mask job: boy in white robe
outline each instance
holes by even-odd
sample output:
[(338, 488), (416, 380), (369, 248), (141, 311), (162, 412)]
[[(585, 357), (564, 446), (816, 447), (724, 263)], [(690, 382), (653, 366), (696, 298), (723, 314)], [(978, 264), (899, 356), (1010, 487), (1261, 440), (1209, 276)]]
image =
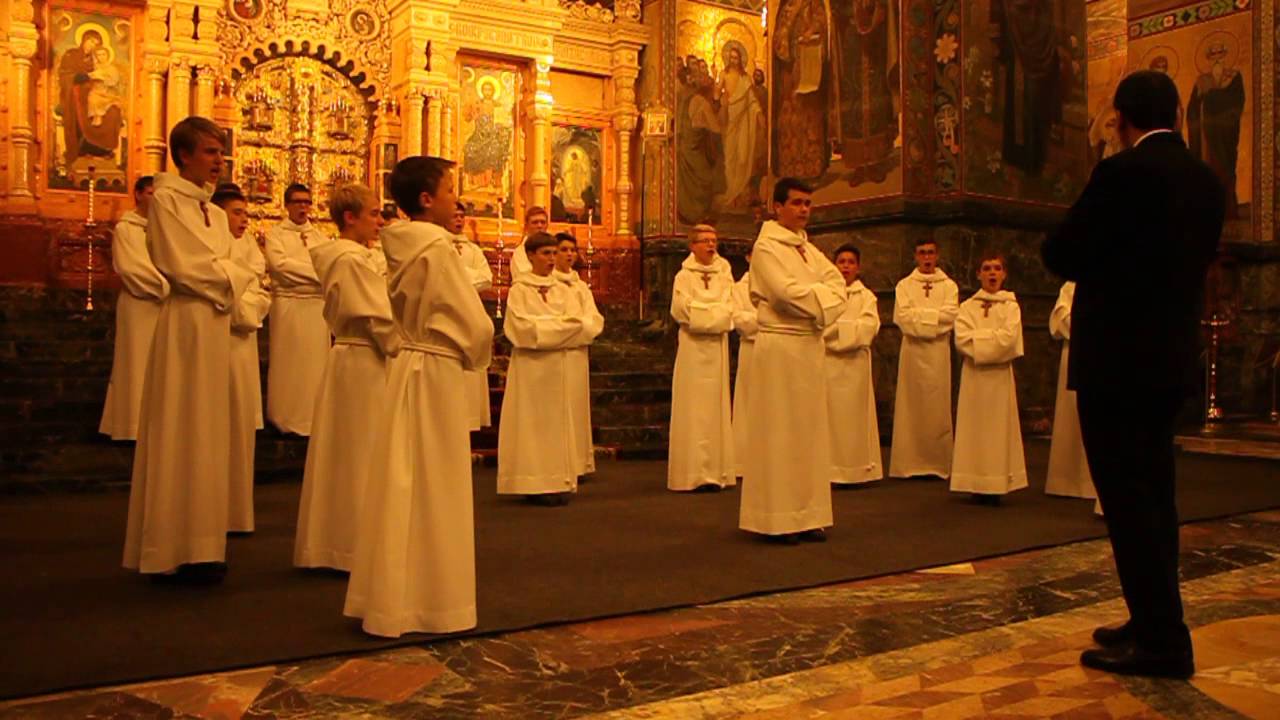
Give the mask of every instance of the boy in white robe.
[(578, 471), (578, 482), (584, 482), (585, 476), (595, 471), (594, 447), (592, 433), (590, 402), (589, 346), (603, 331), (604, 319), (597, 307), (590, 286), (582, 280), (574, 268), (579, 258), (576, 238), (570, 233), (557, 233), (556, 262), (552, 276), (570, 289), (569, 315), (583, 318), (583, 329), (574, 347), (570, 348), (566, 356), (572, 403), (573, 426), (581, 456), (581, 461)]
[(329, 350), (307, 451), (295, 542), (294, 566), (349, 570), (356, 543), (356, 523), (368, 484), (386, 384), (386, 358), (399, 352), (401, 338), (393, 319), (385, 280), (369, 246), (384, 223), (373, 191), (362, 185), (348, 185), (333, 191), (328, 208), (340, 232), (338, 241), (312, 246), (310, 253), (323, 287), (326, 320), (336, 340)]
[(825, 381), (822, 331), (840, 317), (846, 302), (843, 279), (829, 260), (807, 238), (804, 229), (810, 215), (812, 188), (793, 178), (782, 178), (775, 185), (773, 198), (776, 221), (765, 221), (753, 248), (750, 284), (751, 297), (757, 311), (758, 329), (748, 391), (749, 439), (740, 510), (740, 528), (791, 544), (803, 541), (825, 542), (825, 528), (833, 525), (830, 477), (830, 441)]
[(312, 416), (330, 342), (329, 331), (324, 319), (320, 284), (309, 254), (309, 247), (331, 240), (310, 223), (308, 218), (312, 205), (311, 193), (306, 186), (294, 183), (285, 190), (284, 201), (287, 217), (267, 232), (265, 242), (266, 258), (271, 279), (273, 305), (270, 320), (267, 390), (267, 419), (282, 432), (305, 436), (310, 435)]
[(144, 175), (135, 182), (133, 194), (136, 208), (123, 214), (112, 230), (112, 266), (123, 284), (117, 298), (112, 370), (98, 432), (111, 436), (115, 440), (136, 440), (146, 364), (152, 338), (163, 300), (169, 293), (169, 283), (152, 263), (146, 247), (147, 213), (154, 190), (153, 177)]
[(577, 476), (583, 458), (573, 426), (571, 386), (567, 356), (583, 332), (583, 317), (572, 313), (575, 303), (570, 288), (552, 276), (557, 243), (548, 233), (535, 233), (523, 241), (522, 250), (530, 259), (531, 272), (517, 276), (509, 296), (502, 332), (513, 346), (505, 384), (498, 443), (497, 493), (519, 494), (541, 505), (565, 505), (577, 488)]
[(914, 254), (917, 267), (912, 273), (898, 283), (895, 290), (894, 322), (903, 334), (898, 367), (889, 474), (894, 477), (933, 476), (946, 479), (951, 473), (953, 434), (951, 407), (951, 348), (950, 337), (958, 311), (958, 286), (937, 266), (938, 248), (934, 240), (924, 239), (917, 243)]
[(232, 239), (224, 211), (210, 203), (205, 184), (215, 182), (222, 172), (224, 144), (222, 130), (207, 118), (190, 117), (178, 122), (170, 133), (169, 146), (178, 174), (158, 174), (147, 226), (147, 246), (154, 265), (169, 282), (171, 290), (161, 310), (149, 356), (132, 476), (123, 566), (148, 574), (175, 573), (199, 581), (220, 581), (225, 570), (231, 418), (230, 315), (238, 299), (254, 277), (252, 270), (232, 256)]
[(717, 491), (736, 484), (728, 370), (728, 335), (733, 327), (732, 272), (728, 262), (716, 254), (717, 238), (714, 226), (698, 224), (689, 233), (689, 253), (675, 277), (670, 311), (679, 326), (678, 348), (673, 376), (667, 488), (674, 491)]
[(1075, 283), (1068, 280), (1062, 287), (1049, 319), (1049, 326), (1052, 337), (1063, 340), (1055, 405), (1054, 419), (1045, 489), (1047, 494), (1090, 499), (1097, 498), (1086, 459), (1080, 431), (1075, 392), (1067, 388), (1066, 384), (1070, 342), (1071, 310), (1074, 297)]
[(955, 344), (963, 359), (956, 427), (956, 439), (950, 489), (954, 492), (971, 492), (980, 503), (997, 505), (1003, 495), (1028, 486), (1012, 364), (1013, 360), (1023, 355), (1021, 316), (1015, 294), (1002, 289), (1006, 274), (1004, 259), (994, 253), (983, 256), (978, 274), (982, 289), (961, 305), (955, 326)]
[(387, 180), (396, 203), (411, 220), (382, 229), (382, 242), (388, 265), (388, 288), (393, 316), (403, 338), (400, 353), (388, 361), (388, 380), (360, 516), (344, 614), (362, 618), (364, 632), (393, 638), (407, 632), (451, 633), (476, 625), (473, 492), (464, 370), (487, 366), (492, 350), (493, 326), (462, 265), (447, 229), (457, 202), (453, 161), (416, 155), (400, 161)]
[(524, 240), (535, 234), (547, 232), (549, 221), (549, 216), (545, 208), (538, 206), (532, 206), (526, 211), (522, 242), (512, 250), (511, 265), (511, 275), (513, 284), (518, 275), (526, 274), (531, 271), (531, 263), (527, 254), (522, 249)]
[[(744, 474), (744, 463), (747, 453), (749, 418), (747, 396), (748, 379), (750, 374), (751, 356), (757, 330), (757, 313), (749, 295), (750, 270), (748, 269), (734, 285), (731, 296), (733, 304), (733, 326), (739, 337), (739, 343), (733, 391), (732, 424), (734, 451), (735, 475), (741, 478)], [(749, 247), (746, 256), (749, 268), (752, 255)]]
[(881, 326), (876, 296), (858, 280), (860, 269), (860, 250), (848, 243), (836, 250), (832, 258), (844, 279), (847, 303), (839, 320), (824, 331), (826, 348), (825, 367), (832, 439), (830, 480), (837, 487), (849, 487), (882, 479), (881, 451), (872, 375), (871, 345)]
[[(458, 201), (450, 226), (453, 235), (452, 242), (462, 261), (472, 285), (478, 294), (492, 286), (493, 276), (492, 270), (480, 246), (464, 233), (466, 222), (466, 212), (464, 204)], [(469, 428), (473, 431), (491, 425), (490, 395), (488, 381), (488, 367), (465, 371), (469, 401), (471, 405)]]
[(241, 295), (232, 314), (231, 328), (232, 452), (229, 458), (229, 532), (252, 532), (255, 528), (253, 497), (255, 470), (256, 431), (263, 427), (260, 368), (257, 337), (257, 332), (270, 309), (271, 296), (261, 283), (265, 275), (265, 261), (255, 239), (246, 233), (249, 219), (246, 199), (238, 185), (229, 183), (218, 186), (210, 201), (224, 209), (233, 239), (233, 256), (252, 269), (255, 277)]

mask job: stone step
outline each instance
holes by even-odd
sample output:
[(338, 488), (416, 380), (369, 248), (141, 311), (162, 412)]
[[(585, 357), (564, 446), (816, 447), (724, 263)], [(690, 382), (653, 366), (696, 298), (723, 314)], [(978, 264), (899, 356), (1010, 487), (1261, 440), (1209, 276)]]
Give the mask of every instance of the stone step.
[(652, 425), (669, 424), (671, 408), (669, 403), (651, 402), (649, 403), (621, 403), (593, 404), (592, 413), (592, 426), (605, 427), (632, 425)]
[(593, 430), (594, 439), (597, 444), (614, 445), (621, 449), (649, 445), (666, 444), (669, 430), (669, 423), (658, 424), (610, 425), (597, 425)]

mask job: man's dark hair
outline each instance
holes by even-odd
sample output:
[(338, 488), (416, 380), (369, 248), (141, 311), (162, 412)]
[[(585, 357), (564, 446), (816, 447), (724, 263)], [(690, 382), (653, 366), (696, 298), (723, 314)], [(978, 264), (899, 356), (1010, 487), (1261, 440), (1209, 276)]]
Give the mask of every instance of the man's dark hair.
[(527, 255), (532, 256), (535, 252), (543, 247), (556, 247), (558, 244), (557, 240), (550, 234), (545, 232), (539, 232), (531, 235), (524, 240), (523, 246)]
[(915, 249), (925, 245), (934, 245), (936, 249), (940, 245), (932, 236), (920, 236), (915, 241), (914, 245)]
[(306, 185), (299, 183), (292, 183), (284, 191), (283, 197), (285, 204), (289, 203), (293, 194), (301, 192), (310, 195), (311, 191)]
[(434, 197), (437, 193), (440, 181), (448, 171), (456, 165), (453, 161), (431, 156), (412, 156), (398, 162), (389, 177), (387, 182), (397, 206), (407, 215), (411, 217), (421, 214), (425, 209), (420, 202), (420, 195), (424, 192)]
[(460, 210), (465, 214), (467, 211), (464, 203), (460, 200), (456, 202), (456, 210)]
[(248, 202), (240, 187), (234, 183), (223, 183), (218, 185), (211, 197), (210, 202), (219, 207), (225, 208), (227, 203), (238, 200), (239, 201)]
[(525, 222), (527, 223), (534, 217), (541, 215), (549, 218), (549, 214), (546, 209), (540, 206), (532, 206), (525, 211)]
[(834, 252), (832, 256), (833, 261), (839, 258), (840, 255), (846, 253), (852, 253), (860, 264), (860, 251), (856, 246), (851, 243), (845, 243), (838, 247)]
[(216, 140), (220, 145), (225, 144), (225, 136), (221, 128), (210, 119), (198, 116), (190, 116), (178, 122), (169, 133), (169, 149), (175, 166), (181, 169), (183, 164), (181, 158), (182, 152), (195, 153), (201, 136), (206, 136)]
[(133, 185), (133, 191), (135, 194), (146, 190), (154, 185), (154, 177), (150, 175), (146, 175), (138, 178)]
[(385, 203), (382, 207), (381, 213), (384, 221), (390, 221), (398, 218), (398, 214), (394, 203)]
[(791, 177), (785, 177), (778, 180), (773, 189), (773, 202), (779, 204), (785, 204), (787, 201), (791, 192), (796, 191), (811, 195), (814, 191), (813, 187), (797, 178)]
[(1175, 127), (1180, 103), (1177, 87), (1169, 76), (1159, 71), (1139, 70), (1128, 75), (1117, 86), (1113, 102), (1114, 108), (1133, 128), (1143, 131), (1159, 129), (1171, 129)]
[(557, 246), (562, 242), (569, 242), (573, 244), (576, 249), (577, 245), (576, 237), (570, 233), (566, 232), (560, 232), (553, 235)]

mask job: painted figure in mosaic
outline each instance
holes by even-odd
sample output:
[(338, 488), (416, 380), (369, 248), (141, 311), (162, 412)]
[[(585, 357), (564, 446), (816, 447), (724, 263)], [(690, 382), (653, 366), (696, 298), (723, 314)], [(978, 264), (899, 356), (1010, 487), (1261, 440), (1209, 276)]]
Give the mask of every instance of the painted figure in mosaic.
[(730, 401), (728, 336), (733, 329), (732, 272), (728, 262), (716, 253), (717, 239), (713, 225), (699, 224), (689, 232), (689, 254), (684, 260), (674, 282), (670, 312), (680, 328), (673, 380), (667, 486), (672, 491), (715, 491), (736, 484)]
[(899, 82), (897, 0), (852, 0), (831, 3), (832, 27), (836, 29), (834, 46), (837, 87), (835, 99), (839, 121), (837, 150), (842, 156), (844, 167), (851, 171), (848, 182), (855, 186), (864, 182), (881, 182), (892, 168), (892, 157), (899, 128), (898, 113)]
[(1057, 27), (1059, 0), (991, 0), (992, 41), (996, 48), (996, 84), (1002, 100), (1003, 116), (1002, 156), (1004, 163), (1032, 175), (1038, 175), (1043, 169), (1047, 158), (1052, 127), (1061, 123), (1066, 84), (1062, 75)]
[(474, 123), (474, 129), (465, 142), (463, 154), (464, 161), (463, 170), (471, 181), (468, 185), (480, 188), (500, 188), (511, 147), (511, 128), (498, 123), (496, 119), (496, 104), (495, 97), (498, 90), (498, 80), (487, 76), (477, 81), (477, 88), (480, 92), (480, 98), (463, 109), (465, 117)]
[(135, 208), (123, 214), (112, 230), (112, 265), (122, 284), (116, 307), (113, 361), (99, 432), (118, 440), (136, 440), (146, 366), (152, 338), (163, 301), (170, 289), (168, 281), (153, 265), (146, 246), (147, 213), (154, 190), (152, 176), (143, 176), (134, 183)]
[(952, 492), (972, 493), (983, 504), (999, 504), (1001, 496), (1028, 486), (1012, 362), (1024, 354), (1020, 309), (1015, 294), (1002, 288), (1007, 274), (1003, 257), (995, 253), (985, 253), (978, 274), (981, 286), (977, 293), (960, 305), (954, 335), (956, 348), (962, 358), (962, 367), (950, 488)]
[(82, 33), (78, 47), (65, 51), (59, 60), (58, 65), (62, 125), (65, 145), (65, 161), (69, 167), (82, 154), (105, 157), (113, 155), (119, 145), (124, 116), (118, 99), (109, 93), (109, 83), (113, 78), (118, 86), (118, 70), (111, 66), (110, 53), (100, 32), (92, 28)]
[(772, 50), (774, 69), (774, 105), (773, 162), (775, 174), (810, 179), (820, 178), (827, 170), (830, 154), (828, 130), (828, 99), (834, 89), (828, 70), (830, 60), (827, 13), (823, 0), (786, 0), (780, 8), (773, 33)]
[(834, 252), (833, 259), (844, 280), (847, 300), (844, 312), (836, 322), (824, 331), (826, 352), (824, 364), (831, 434), (831, 458), (830, 481), (840, 487), (880, 480), (883, 476), (880, 441), (872, 376), (871, 346), (881, 326), (876, 295), (859, 280), (861, 254), (853, 244), (844, 244)]
[(699, 59), (686, 68), (686, 87), (677, 110), (677, 175), (678, 179), (677, 210), (680, 218), (690, 223), (700, 222), (712, 216), (714, 200), (725, 191), (724, 146), (720, 116), (713, 96), (714, 82), (705, 63)]
[(723, 68), (716, 91), (724, 151), (724, 175), (726, 182), (724, 190), (715, 203), (720, 210), (743, 210), (755, 199), (756, 189), (749, 186), (756, 160), (756, 148), (766, 141), (760, 130), (765, 111), (758, 103), (752, 80), (747, 71), (749, 60), (744, 46), (739, 41), (728, 41), (722, 50)]
[(1199, 66), (1206, 69), (1198, 76), (1187, 103), (1186, 118), (1189, 144), (1191, 152), (1211, 167), (1218, 176), (1227, 192), (1227, 217), (1234, 218), (1238, 215), (1237, 182), (1237, 170), (1242, 116), (1245, 104), (1245, 85), (1243, 76), (1238, 69), (1230, 65), (1232, 52), (1227, 43), (1228, 34), (1223, 33), (1209, 42)]

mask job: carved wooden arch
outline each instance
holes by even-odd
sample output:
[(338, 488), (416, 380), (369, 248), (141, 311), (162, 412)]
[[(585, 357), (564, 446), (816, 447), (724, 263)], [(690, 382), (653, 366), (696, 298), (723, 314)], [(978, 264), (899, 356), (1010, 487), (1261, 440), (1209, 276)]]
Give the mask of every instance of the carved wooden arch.
[(379, 94), (379, 89), (374, 73), (355, 59), (345, 57), (341, 49), (332, 47), (327, 43), (292, 37), (287, 37), (252, 46), (237, 54), (231, 68), (232, 79), (238, 83), (260, 65), (272, 60), (289, 57), (306, 57), (321, 61), (346, 77), (368, 101), (373, 101)]

